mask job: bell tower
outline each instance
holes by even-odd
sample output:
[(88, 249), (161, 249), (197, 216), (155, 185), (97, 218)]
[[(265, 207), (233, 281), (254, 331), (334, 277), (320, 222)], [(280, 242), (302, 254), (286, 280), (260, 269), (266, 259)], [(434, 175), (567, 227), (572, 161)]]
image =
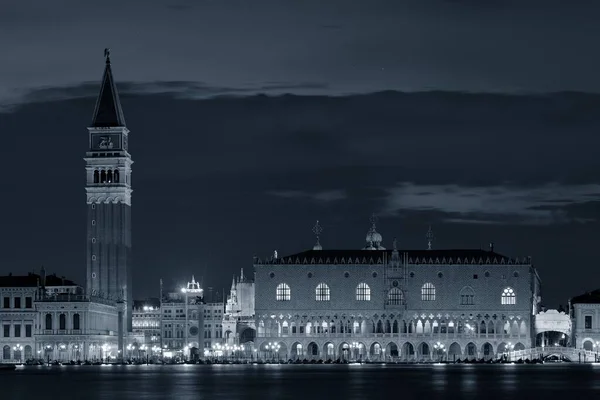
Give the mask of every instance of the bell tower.
[(87, 295), (118, 301), (123, 309), (122, 318), (119, 322), (125, 332), (132, 332), (132, 322), (131, 309), (133, 302), (132, 298), (131, 221), (131, 167), (133, 162), (128, 151), (128, 133), (118, 93), (112, 73), (109, 49), (105, 49), (105, 69), (91, 124), (88, 128), (89, 144), (85, 159), (86, 175), (87, 227), (87, 264), (86, 287)]

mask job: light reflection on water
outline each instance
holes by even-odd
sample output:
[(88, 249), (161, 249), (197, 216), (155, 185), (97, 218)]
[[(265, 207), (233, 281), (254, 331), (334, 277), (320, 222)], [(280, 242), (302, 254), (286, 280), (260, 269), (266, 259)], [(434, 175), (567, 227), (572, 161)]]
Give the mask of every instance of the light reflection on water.
[(561, 399), (567, 396), (571, 398), (600, 398), (600, 366), (572, 364), (548, 365), (457, 365), (236, 365), (118, 366), (23, 367), (14, 372), (0, 372), (1, 397), (14, 400), (40, 398), (83, 398), (87, 400), (152, 399), (302, 399), (388, 399), (391, 392), (405, 399), (473, 399), (542, 398), (546, 400)]

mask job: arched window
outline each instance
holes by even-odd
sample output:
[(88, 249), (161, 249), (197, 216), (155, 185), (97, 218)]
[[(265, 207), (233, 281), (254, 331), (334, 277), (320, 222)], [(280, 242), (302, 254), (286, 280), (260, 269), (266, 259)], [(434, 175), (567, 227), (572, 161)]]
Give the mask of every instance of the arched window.
[(469, 288), (468, 286), (463, 288), (460, 292), (460, 304), (463, 305), (474, 305), (474, 295), (475, 295), (474, 291), (470, 286)]
[(59, 319), (59, 330), (65, 330), (66, 328), (66, 315), (64, 314), (60, 314)]
[(73, 329), (75, 330), (79, 330), (80, 328), (80, 315), (78, 314), (74, 314), (73, 317)]
[(24, 348), (24, 351), (25, 359), (28, 360), (32, 359), (33, 357), (32, 347), (30, 345), (26, 345)]
[(7, 345), (6, 344), (3, 348), (3, 359), (5, 360), (9, 360), (11, 358), (10, 355), (10, 347)]
[(115, 183), (119, 183), (120, 177), (119, 170), (115, 170), (114, 173), (114, 181)]
[(113, 175), (112, 170), (109, 170), (107, 173), (107, 183), (112, 183), (113, 179)]
[(95, 183), (99, 183), (100, 176), (99, 175), (99, 171), (97, 170), (95, 170), (93, 176), (93, 182)]
[(501, 304), (504, 305), (512, 305), (516, 304), (516, 295), (513, 289), (509, 287), (508, 287), (503, 290), (501, 297)]
[(45, 319), (45, 329), (47, 330), (51, 330), (53, 329), (52, 324), (53, 326), (52, 315), (50, 314), (46, 314)]
[(426, 283), (422, 286), (421, 291), (422, 301), (434, 301), (435, 299), (436, 290), (434, 285), (430, 283)]
[(106, 181), (106, 171), (102, 170), (100, 174), (100, 183), (105, 183)]
[(330, 289), (328, 285), (324, 283), (320, 283), (316, 288), (316, 301), (329, 301), (330, 299)]
[(356, 300), (359, 301), (370, 301), (370, 296), (371, 292), (370, 291), (370, 287), (365, 283), (361, 283), (357, 286), (356, 291)]
[(279, 301), (290, 301), (291, 299), (291, 292), (290, 288), (287, 284), (283, 283), (281, 283), (277, 286), (276, 291), (276, 300)]
[(389, 290), (387, 300), (387, 304), (390, 305), (402, 305), (403, 303), (403, 294), (401, 290), (396, 287), (394, 287)]

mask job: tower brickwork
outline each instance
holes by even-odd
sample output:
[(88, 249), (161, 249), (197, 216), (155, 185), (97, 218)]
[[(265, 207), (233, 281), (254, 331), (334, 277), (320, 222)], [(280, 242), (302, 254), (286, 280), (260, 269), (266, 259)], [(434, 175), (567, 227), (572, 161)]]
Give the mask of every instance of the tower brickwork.
[(126, 126), (116, 85), (112, 73), (110, 57), (108, 48), (105, 52), (106, 63), (100, 91), (95, 108), (92, 123), (88, 128), (89, 138), (89, 146), (84, 159), (86, 166), (87, 238), (87, 264), (86, 287), (88, 295), (114, 300), (123, 303), (123, 332), (132, 332), (132, 280), (131, 221), (131, 167), (133, 162), (128, 151), (128, 137), (129, 131)]

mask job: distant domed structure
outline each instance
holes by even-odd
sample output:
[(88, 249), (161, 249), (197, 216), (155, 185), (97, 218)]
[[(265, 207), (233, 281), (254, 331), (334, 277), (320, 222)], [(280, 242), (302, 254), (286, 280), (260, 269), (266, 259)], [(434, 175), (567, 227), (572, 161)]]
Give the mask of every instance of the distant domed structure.
[(381, 234), (376, 231), (376, 223), (377, 219), (374, 213), (370, 219), (372, 224), (372, 225), (366, 236), (366, 243), (365, 250), (386, 250), (381, 244), (383, 240)]

